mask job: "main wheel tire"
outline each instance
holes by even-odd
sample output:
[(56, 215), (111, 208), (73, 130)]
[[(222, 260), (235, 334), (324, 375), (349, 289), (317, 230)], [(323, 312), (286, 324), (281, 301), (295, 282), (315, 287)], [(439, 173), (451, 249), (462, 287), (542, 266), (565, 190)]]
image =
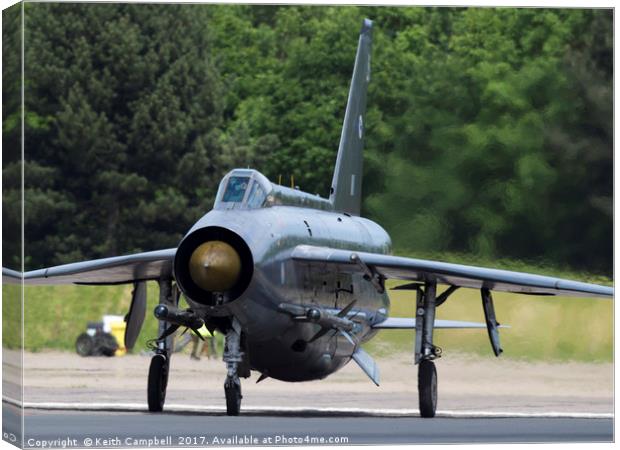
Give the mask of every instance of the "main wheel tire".
[(90, 356), (92, 355), (94, 347), (94, 341), (92, 337), (86, 333), (82, 333), (77, 337), (75, 346), (77, 354), (83, 357)]
[(152, 358), (149, 370), (147, 394), (148, 394), (148, 406), (150, 412), (162, 412), (165, 401), (166, 391), (168, 379), (169, 365), (169, 360), (164, 355), (158, 354)]
[(240, 412), (241, 402), (242, 397), (241, 392), (241, 388), (240, 384), (233, 381), (227, 381), (225, 384), (225, 392), (227, 412), (227, 416), (238, 416)]
[(421, 416), (425, 418), (431, 418), (435, 416), (437, 403), (437, 372), (433, 361), (428, 360), (424, 360), (419, 363), (418, 378), (419, 408)]

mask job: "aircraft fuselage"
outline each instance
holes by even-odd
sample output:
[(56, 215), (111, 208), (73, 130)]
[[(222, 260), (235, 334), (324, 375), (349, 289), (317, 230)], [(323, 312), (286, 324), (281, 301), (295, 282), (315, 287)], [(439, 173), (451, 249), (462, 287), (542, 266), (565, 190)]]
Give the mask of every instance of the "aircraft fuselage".
[(235, 316), (242, 326), (246, 339), (251, 368), (277, 379), (288, 381), (303, 381), (323, 378), (337, 370), (350, 360), (356, 347), (336, 332), (331, 332), (313, 342), (307, 343), (320, 327), (314, 323), (296, 321), (291, 314), (282, 311), (278, 306), (283, 303), (317, 307), (324, 311), (336, 313), (355, 299), (355, 327), (352, 333), (358, 343), (365, 342), (375, 334), (369, 325), (388, 313), (389, 299), (385, 292), (381, 293), (359, 274), (340, 273), (332, 269), (301, 264), (291, 259), (292, 250), (298, 245), (304, 244), (388, 254), (391, 250), (391, 241), (386, 231), (371, 220), (335, 212), (287, 206), (274, 206), (253, 210), (213, 210), (200, 219), (187, 234), (186, 238), (194, 233), (217, 228), (229, 230), (242, 239), (250, 250), (253, 262), (253, 272), (248, 286), (238, 298), (220, 305), (205, 306), (195, 298), (186, 298), (193, 310), (204, 316), (207, 323), (210, 317)]

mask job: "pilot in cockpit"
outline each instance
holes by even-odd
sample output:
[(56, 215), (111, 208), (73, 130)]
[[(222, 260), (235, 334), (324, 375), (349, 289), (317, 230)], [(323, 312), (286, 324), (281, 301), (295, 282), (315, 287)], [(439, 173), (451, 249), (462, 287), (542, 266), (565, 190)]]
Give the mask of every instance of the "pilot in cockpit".
[(229, 180), (223, 199), (224, 202), (241, 202), (243, 198), (248, 185), (249, 177), (232, 176)]
[(271, 184), (263, 175), (254, 170), (235, 169), (232, 173), (226, 176), (222, 181), (218, 190), (217, 199), (214, 207), (217, 209), (252, 209), (264, 207)]

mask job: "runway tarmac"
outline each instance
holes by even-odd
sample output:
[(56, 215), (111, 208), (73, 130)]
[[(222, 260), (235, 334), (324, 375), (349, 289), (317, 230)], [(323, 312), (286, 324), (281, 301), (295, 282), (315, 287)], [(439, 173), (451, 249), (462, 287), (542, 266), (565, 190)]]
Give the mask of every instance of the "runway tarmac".
[[(300, 411), (284, 415), (276, 412), (246, 413), (238, 417), (228, 417), (221, 413), (190, 413), (178, 412), (155, 414), (137, 412), (49, 410), (26, 409), (24, 447), (74, 448), (147, 447), (286, 445), (435, 444), (446, 443), (504, 443), (508, 442), (529, 443), (560, 442), (611, 442), (613, 438), (613, 420), (608, 418), (589, 419), (577, 418), (531, 418), (527, 417), (495, 418), (440, 417), (433, 419), (423, 419), (418, 416), (382, 417), (371, 414), (337, 415), (314, 411)], [(3, 423), (7, 426), (19, 424), (19, 409), (3, 402)]]
[[(320, 445), (537, 442), (611, 442), (613, 438), (613, 364), (537, 363), (454, 355), (439, 362), (441, 385), (437, 419), (420, 419), (417, 408), (416, 369), (406, 354), (380, 360), (383, 382), (377, 389), (354, 364), (326, 379), (309, 383), (286, 383), (271, 379), (255, 384), (256, 374), (243, 382), (244, 397), (241, 417), (224, 416), (223, 363), (218, 360), (191, 361), (186, 354), (174, 357), (164, 414), (146, 414), (146, 379), (150, 357), (137, 355), (112, 358), (81, 358), (73, 354), (58, 352), (25, 353), (22, 392), (18, 367), (7, 358), (12, 353), (4, 351), (5, 374), (3, 399), (19, 402), (23, 392), (26, 447), (80, 448), (89, 447), (145, 447), (283, 445)], [(3, 402), (3, 439), (21, 441), (19, 410)]]

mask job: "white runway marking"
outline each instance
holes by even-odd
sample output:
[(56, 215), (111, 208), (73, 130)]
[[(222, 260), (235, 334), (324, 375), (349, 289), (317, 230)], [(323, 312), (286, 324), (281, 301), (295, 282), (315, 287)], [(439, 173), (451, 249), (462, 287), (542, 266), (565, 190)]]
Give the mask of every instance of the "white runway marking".
[[(242, 412), (251, 413), (292, 413), (327, 414), (334, 415), (341, 414), (345, 415), (350, 414), (356, 415), (386, 417), (404, 417), (419, 416), (419, 409), (383, 409), (295, 407), (246, 406), (242, 408)], [(556, 412), (515, 412), (461, 411), (439, 410), (436, 416), (442, 418), (571, 418), (594, 419), (613, 419), (614, 415), (610, 413)], [(24, 402), (23, 407), (27, 409), (54, 410), (103, 411), (114, 411), (147, 412), (147, 403), (107, 403), (103, 402), (93, 403), (43, 402)], [(224, 413), (226, 409), (224, 406), (206, 406), (183, 404), (172, 404), (164, 406), (164, 412), (211, 413)], [(3, 402), (21, 407), (22, 403), (16, 400), (3, 396)]]

